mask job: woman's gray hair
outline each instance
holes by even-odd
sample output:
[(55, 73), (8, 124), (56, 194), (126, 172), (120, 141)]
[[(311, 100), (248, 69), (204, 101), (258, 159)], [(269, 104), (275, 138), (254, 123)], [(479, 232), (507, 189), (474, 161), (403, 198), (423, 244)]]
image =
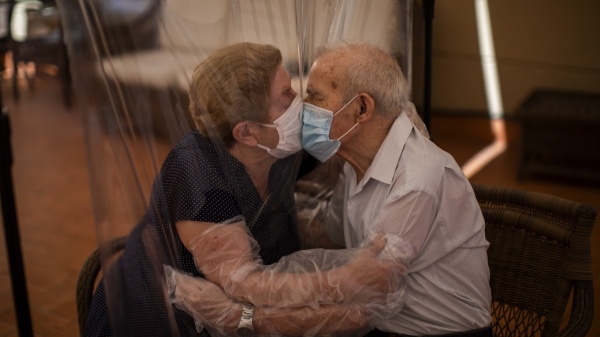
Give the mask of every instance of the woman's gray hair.
[(331, 54), (344, 56), (351, 66), (345, 67), (345, 73), (341, 73), (344, 90), (344, 101), (349, 101), (356, 93), (365, 92), (372, 96), (381, 115), (387, 118), (395, 118), (405, 109), (410, 97), (410, 88), (396, 59), (385, 50), (372, 44), (364, 43), (339, 42), (332, 44), (324, 45), (317, 49), (315, 59)]

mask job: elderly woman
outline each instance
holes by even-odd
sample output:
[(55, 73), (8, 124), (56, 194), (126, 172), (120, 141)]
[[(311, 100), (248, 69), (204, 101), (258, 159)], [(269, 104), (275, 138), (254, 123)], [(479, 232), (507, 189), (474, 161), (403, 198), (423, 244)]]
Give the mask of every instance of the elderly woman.
[[(293, 185), (302, 159), (300, 142), (302, 99), (292, 90), (290, 76), (283, 67), (281, 53), (274, 46), (242, 43), (229, 46), (217, 51), (195, 69), (190, 88), (190, 110), (198, 129), (189, 134), (169, 153), (155, 182), (147, 216), (130, 234), (124, 255), (107, 271), (95, 295), (87, 325), (87, 336), (107, 336), (113, 334), (129, 336), (196, 335), (202, 323), (215, 328), (215, 332), (226, 334), (250, 330), (260, 333), (296, 335), (324, 333), (356, 329), (366, 324), (364, 310), (357, 308), (350, 298), (362, 301), (380, 298), (394, 286), (388, 263), (375, 258), (382, 248), (380, 241), (374, 246), (344, 252), (320, 250), (281, 259), (300, 249), (293, 194)], [(161, 263), (189, 274), (189, 282), (181, 282), (182, 273), (170, 279), (170, 291), (187, 292), (201, 318), (194, 319), (167, 302), (164, 292)]]

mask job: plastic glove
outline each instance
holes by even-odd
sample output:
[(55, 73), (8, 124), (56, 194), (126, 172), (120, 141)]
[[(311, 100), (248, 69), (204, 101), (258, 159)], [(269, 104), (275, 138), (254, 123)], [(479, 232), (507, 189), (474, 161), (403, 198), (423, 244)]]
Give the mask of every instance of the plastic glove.
[(168, 296), (170, 300), (177, 308), (186, 312), (193, 317), (195, 322), (197, 331), (200, 332), (203, 328), (207, 328), (213, 334), (226, 335), (230, 335), (234, 334), (234, 329), (239, 322), (241, 312), (243, 304), (232, 301), (223, 291), (220, 287), (201, 278), (195, 277), (176, 271), (171, 266), (164, 266), (165, 277)]
[[(257, 333), (265, 335), (308, 336), (336, 333), (343, 333), (347, 336), (361, 336), (370, 330), (365, 312), (356, 306), (338, 305), (340, 306), (325, 305), (316, 310), (307, 307), (289, 308), (254, 308), (253, 326)], [(213, 335), (233, 335), (240, 319), (243, 305), (233, 301), (217, 286), (201, 278), (195, 277), (177, 271), (168, 266), (164, 267), (168, 295), (171, 302), (179, 309), (184, 311), (193, 317), (198, 331), (206, 329)]]
[[(324, 304), (341, 303), (358, 306), (362, 308), (373, 302), (381, 303), (391, 293), (397, 293), (400, 276), (404, 269), (401, 256), (393, 256), (399, 250), (386, 244), (387, 238), (381, 236), (375, 237), (362, 247), (353, 249), (335, 250), (316, 249), (300, 251), (285, 257), (275, 264), (266, 266), (262, 265), (258, 253), (259, 248), (243, 222), (224, 225), (214, 225), (193, 239), (189, 246), (193, 252), (198, 269), (210, 280), (219, 284), (229, 296), (240, 301), (252, 303), (261, 307), (291, 308), (308, 306), (315, 310)], [(378, 255), (383, 251), (392, 256), (381, 260)]]

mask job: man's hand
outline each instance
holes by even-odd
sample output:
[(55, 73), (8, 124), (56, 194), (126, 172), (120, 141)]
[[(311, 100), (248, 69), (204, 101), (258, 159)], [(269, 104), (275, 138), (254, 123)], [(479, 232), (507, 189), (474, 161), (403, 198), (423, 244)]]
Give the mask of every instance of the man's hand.
[(399, 287), (401, 274), (404, 272), (405, 268), (401, 261), (401, 257), (391, 256), (394, 249), (387, 246), (398, 242), (389, 239), (382, 234), (378, 234), (366, 241), (361, 248), (357, 249), (349, 263), (331, 273), (329, 279), (332, 284), (338, 284), (338, 291), (334, 298), (345, 302), (357, 304), (365, 306), (379, 305), (387, 299), (387, 295), (398, 291)]

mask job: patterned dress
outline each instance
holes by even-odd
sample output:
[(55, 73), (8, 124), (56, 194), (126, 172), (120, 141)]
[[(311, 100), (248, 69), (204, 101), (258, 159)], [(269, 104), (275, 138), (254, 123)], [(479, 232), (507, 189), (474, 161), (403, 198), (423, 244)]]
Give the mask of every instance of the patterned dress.
[[(250, 231), (260, 246), (259, 254), (264, 264), (276, 263), (280, 258), (299, 250), (300, 246), (293, 195), (293, 186), (301, 155), (296, 155), (277, 161), (271, 169), (269, 184), (270, 196), (263, 202), (242, 164), (196, 131), (186, 136), (169, 154), (165, 160), (159, 176), (155, 181), (147, 214), (129, 235), (125, 252), (104, 276), (95, 293), (87, 323), (86, 336), (197, 336), (193, 319), (166, 302), (162, 282), (162, 265), (166, 264), (202, 278), (201, 274), (195, 267), (192, 256), (183, 245), (175, 229), (175, 222), (187, 220), (221, 223), (235, 217), (243, 216)], [(200, 335), (209, 335), (205, 330)]]

